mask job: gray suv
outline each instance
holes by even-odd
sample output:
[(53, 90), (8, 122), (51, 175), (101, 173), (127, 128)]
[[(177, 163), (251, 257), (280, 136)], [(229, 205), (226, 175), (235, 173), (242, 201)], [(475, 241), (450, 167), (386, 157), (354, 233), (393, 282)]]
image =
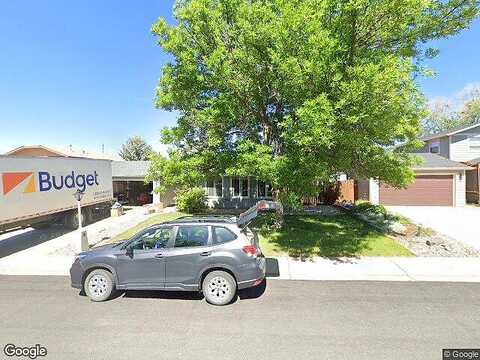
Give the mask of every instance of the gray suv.
[(273, 209), (275, 203), (262, 201), (237, 218), (212, 216), (206, 217), (186, 217), (152, 226), (140, 232), (128, 240), (121, 243), (102, 246), (79, 254), (76, 258), (70, 270), (72, 287), (84, 290), (87, 296), (94, 301), (103, 301), (108, 299), (114, 290), (150, 290), (154, 289), (165, 290), (202, 291), (207, 301), (215, 305), (224, 305), (230, 303), (239, 289), (256, 286), (262, 282), (265, 276), (266, 262), (259, 246), (258, 236), (246, 225), (261, 212)]

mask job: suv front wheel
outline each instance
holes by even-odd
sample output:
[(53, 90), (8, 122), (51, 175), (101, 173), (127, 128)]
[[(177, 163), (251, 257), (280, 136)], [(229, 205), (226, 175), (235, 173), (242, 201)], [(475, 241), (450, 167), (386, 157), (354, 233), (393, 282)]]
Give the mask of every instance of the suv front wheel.
[(208, 273), (203, 281), (202, 286), (202, 292), (206, 299), (210, 304), (217, 305), (225, 305), (230, 303), (235, 295), (237, 286), (235, 279), (228, 273), (224, 271), (213, 271)]
[(107, 300), (111, 296), (114, 289), (114, 281), (113, 276), (110, 272), (103, 269), (94, 269), (86, 278), (84, 284), (84, 290), (87, 296), (93, 301), (98, 302)]

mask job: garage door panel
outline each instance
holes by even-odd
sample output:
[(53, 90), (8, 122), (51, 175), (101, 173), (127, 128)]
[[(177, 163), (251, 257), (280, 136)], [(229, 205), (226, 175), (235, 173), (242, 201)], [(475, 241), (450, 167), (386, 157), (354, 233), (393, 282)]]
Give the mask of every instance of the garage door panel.
[(415, 205), (419, 206), (423, 205), (428, 206), (453, 206), (453, 179), (452, 175), (420, 175), (416, 177), (415, 182), (405, 189), (397, 189), (381, 184), (379, 189), (380, 203), (386, 205)]

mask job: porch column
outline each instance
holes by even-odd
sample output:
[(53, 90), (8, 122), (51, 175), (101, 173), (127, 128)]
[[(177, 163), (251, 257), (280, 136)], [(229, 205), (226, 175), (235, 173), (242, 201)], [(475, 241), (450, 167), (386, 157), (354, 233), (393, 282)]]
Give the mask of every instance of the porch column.
[(159, 204), (161, 203), (160, 194), (155, 191), (156, 188), (160, 186), (160, 182), (158, 181), (153, 181), (153, 204)]
[(379, 184), (378, 180), (371, 178), (369, 182), (369, 199), (370, 203), (378, 205), (379, 203)]

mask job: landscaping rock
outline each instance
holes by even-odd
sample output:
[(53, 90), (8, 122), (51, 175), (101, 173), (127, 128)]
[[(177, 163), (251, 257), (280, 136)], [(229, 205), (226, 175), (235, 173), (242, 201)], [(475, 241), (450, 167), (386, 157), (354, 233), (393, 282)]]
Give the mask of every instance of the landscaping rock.
[(402, 235), (407, 235), (407, 227), (404, 225), (398, 222), (394, 222), (394, 223), (388, 225), (389, 230), (394, 233)]
[(357, 212), (352, 208), (343, 208), (359, 219), (380, 230), (389, 233), (391, 238), (412, 252), (415, 256), (434, 257), (480, 257), (480, 252), (456, 240), (435, 232), (431, 229), (420, 227), (413, 223), (403, 224), (397, 221), (387, 220), (380, 214), (376, 214)]
[(399, 235), (391, 237), (396, 241), (408, 249), (417, 256), (430, 257), (476, 257), (480, 256), (480, 252), (462, 243), (441, 234), (435, 233), (429, 236), (415, 236), (411, 237)]

